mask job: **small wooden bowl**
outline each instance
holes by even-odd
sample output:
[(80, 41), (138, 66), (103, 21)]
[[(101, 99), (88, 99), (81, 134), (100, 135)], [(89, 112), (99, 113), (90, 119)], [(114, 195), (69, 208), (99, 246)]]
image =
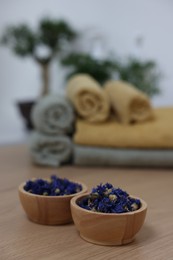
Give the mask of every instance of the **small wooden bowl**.
[(147, 210), (147, 206), (146, 202), (140, 199), (142, 206), (137, 210), (132, 212), (124, 213), (103, 213), (95, 212), (81, 208), (77, 203), (79, 201), (85, 197), (86, 197), (90, 194), (83, 194), (73, 198), (71, 201), (71, 210), (74, 223), (82, 238), (87, 241), (95, 244), (104, 245), (120, 245), (127, 244), (133, 241), (135, 235), (141, 228), (144, 222)]
[(69, 223), (73, 221), (72, 218), (70, 206), (70, 200), (75, 196), (80, 195), (87, 192), (87, 186), (80, 182), (76, 182), (82, 185), (82, 190), (79, 192), (74, 194), (61, 196), (50, 196), (38, 195), (30, 193), (24, 190), (24, 188), (25, 182), (19, 186), (19, 187), (18, 191), (21, 204), (29, 219), (34, 222), (39, 224), (50, 225), (54, 225), (65, 224)]

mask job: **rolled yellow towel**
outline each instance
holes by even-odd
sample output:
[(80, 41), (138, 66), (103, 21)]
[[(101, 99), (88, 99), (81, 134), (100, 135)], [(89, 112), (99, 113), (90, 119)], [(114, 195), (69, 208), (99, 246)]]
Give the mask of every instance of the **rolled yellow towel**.
[(90, 122), (102, 122), (106, 120), (108, 118), (110, 109), (109, 99), (107, 95), (103, 89), (100, 86), (93, 78), (86, 74), (78, 74), (74, 76), (68, 81), (67, 88), (67, 97), (70, 99), (74, 106), (78, 114), (79, 115), (86, 120)]
[(105, 90), (107, 93), (109, 97), (110, 103), (112, 108), (118, 117), (119, 121), (125, 124), (127, 124), (133, 122), (138, 122), (147, 120), (153, 117), (153, 111), (148, 96), (146, 95), (141, 91), (137, 89), (132, 85), (128, 83), (121, 81), (110, 81), (105, 84)]

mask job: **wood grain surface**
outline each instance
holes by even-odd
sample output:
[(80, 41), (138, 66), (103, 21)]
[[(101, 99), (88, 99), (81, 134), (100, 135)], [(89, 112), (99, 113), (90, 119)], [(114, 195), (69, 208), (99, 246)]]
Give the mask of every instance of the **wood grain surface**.
[[(93, 259), (106, 260), (110, 259), (123, 260), (127, 259), (134, 260), (173, 260), (173, 170), (169, 169), (159, 169), (97, 168), (86, 168), (67, 166), (57, 169), (44, 168), (33, 166), (30, 161), (27, 146), (16, 145), (14, 146), (5, 146), (0, 148), (0, 174), (1, 176), (0, 187), (0, 260), (28, 259), (33, 260), (37, 259), (46, 260), (44, 259), (79, 260)], [(33, 177), (48, 177), (52, 174), (56, 174), (60, 177), (66, 177), (72, 180), (79, 180), (85, 183), (90, 188), (100, 183), (109, 182), (126, 190), (131, 194), (135, 195), (144, 199), (148, 205), (148, 210), (146, 220), (143, 227), (137, 235), (135, 241), (130, 244), (122, 246), (102, 246), (91, 244), (81, 239), (73, 224), (57, 226), (46, 226), (33, 223), (28, 220), (20, 204), (18, 196), (18, 187), (20, 183)]]

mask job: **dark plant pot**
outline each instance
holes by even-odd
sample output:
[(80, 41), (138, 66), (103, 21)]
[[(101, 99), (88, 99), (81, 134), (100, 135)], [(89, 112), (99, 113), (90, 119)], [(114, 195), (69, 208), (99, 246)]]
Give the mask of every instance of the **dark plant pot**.
[(17, 105), (21, 115), (23, 118), (25, 122), (25, 125), (27, 130), (31, 130), (33, 129), (33, 125), (31, 119), (31, 112), (32, 108), (35, 103), (35, 101), (21, 101), (17, 103)]

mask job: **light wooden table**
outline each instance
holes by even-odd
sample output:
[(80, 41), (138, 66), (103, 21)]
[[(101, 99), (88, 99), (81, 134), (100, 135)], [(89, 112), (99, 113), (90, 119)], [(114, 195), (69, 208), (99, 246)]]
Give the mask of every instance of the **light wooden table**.
[[(28, 259), (32, 260), (39, 259), (43, 260), (46, 259), (50, 260), (55, 259), (68, 260), (89, 259), (102, 260), (115, 259), (122, 260), (126, 259), (135, 260), (153, 260), (157, 259), (162, 260), (173, 260), (173, 170), (142, 169), (94, 168), (64, 167), (57, 169), (42, 168), (32, 166), (26, 146), (14, 146), (12, 147), (0, 147), (0, 173), (1, 177), (0, 186), (0, 260)], [(142, 229), (138, 234), (134, 242), (128, 245), (110, 247), (94, 245), (84, 241), (79, 236), (73, 224), (61, 226), (45, 226), (32, 223), (27, 218), (19, 202), (17, 189), (20, 183), (32, 177), (44, 177), (49, 176), (52, 174), (56, 174), (61, 177), (66, 177), (70, 179), (76, 179), (86, 183), (89, 188), (101, 182), (110, 182), (114, 185), (125, 189), (130, 193), (138, 196), (144, 199), (148, 204), (148, 211), (146, 221)]]

